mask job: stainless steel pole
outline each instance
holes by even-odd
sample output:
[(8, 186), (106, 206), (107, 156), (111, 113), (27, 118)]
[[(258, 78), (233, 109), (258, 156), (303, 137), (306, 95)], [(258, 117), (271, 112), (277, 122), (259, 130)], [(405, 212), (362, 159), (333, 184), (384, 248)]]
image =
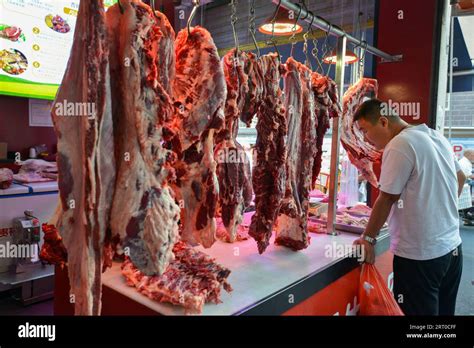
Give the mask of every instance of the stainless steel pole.
[[(339, 164), (340, 140), (340, 117), (336, 117), (332, 119), (332, 132), (331, 155), (330, 167), (329, 190), (328, 218), (327, 223), (327, 233), (335, 235), (337, 234), (335, 227), (336, 220), (337, 204), (338, 182), (339, 174), (338, 170)], [(347, 38), (345, 35), (338, 37), (336, 51), (337, 51), (336, 72), (335, 81), (337, 85), (339, 101), (342, 111), (342, 105), (344, 90), (345, 55), (346, 53)]]
[(452, 125), (453, 113), (451, 109), (452, 96), (453, 84), (453, 61), (454, 31), (454, 17), (450, 17), (450, 33), (449, 56), (449, 74), (448, 79), (449, 77), (449, 85), (448, 102), (448, 106), (446, 110), (449, 112), (448, 134), (448, 138), (451, 142), (452, 134)]
[[(303, 8), (299, 5), (292, 2), (288, 0), (272, 0), (276, 5), (281, 1), (280, 5), (288, 10), (292, 11), (295, 13), (299, 13), (301, 7), (300, 18), (304, 18), (309, 23), (313, 23), (313, 25), (319, 28), (324, 31), (329, 32), (329, 34), (337, 36), (346, 36), (347, 41), (359, 46), (364, 44), (361, 40), (356, 38), (349, 34), (345, 33), (343, 29), (335, 25), (331, 25), (328, 21), (318, 16), (314, 16), (309, 13)], [(391, 55), (376, 48), (367, 44), (366, 50), (372, 54), (382, 58), (384, 61), (389, 62), (400, 61), (403, 57), (400, 55)]]

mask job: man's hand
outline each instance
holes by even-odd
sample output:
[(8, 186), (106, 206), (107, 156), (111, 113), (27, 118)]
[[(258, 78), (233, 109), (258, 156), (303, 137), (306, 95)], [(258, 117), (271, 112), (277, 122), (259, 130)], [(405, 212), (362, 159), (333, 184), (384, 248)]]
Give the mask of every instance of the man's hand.
[(374, 264), (375, 260), (375, 250), (374, 246), (365, 240), (361, 238), (358, 239), (353, 242), (353, 245), (358, 246), (363, 249), (363, 254), (364, 258), (363, 262), (370, 264)]
[[(383, 226), (389, 214), (394, 203), (397, 202), (400, 197), (400, 194), (391, 194), (381, 191), (375, 203), (370, 217), (363, 235), (365, 235), (372, 238), (376, 238), (380, 230)], [(353, 243), (355, 245), (360, 245), (364, 249), (365, 257), (364, 262), (371, 264), (375, 263), (375, 253), (374, 246), (367, 241), (360, 238)]]

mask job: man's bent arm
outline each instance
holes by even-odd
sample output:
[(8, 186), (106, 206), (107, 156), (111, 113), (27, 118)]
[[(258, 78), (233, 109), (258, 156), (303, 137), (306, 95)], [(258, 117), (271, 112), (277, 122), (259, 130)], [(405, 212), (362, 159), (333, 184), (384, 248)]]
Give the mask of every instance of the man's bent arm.
[(364, 234), (372, 238), (375, 238), (386, 221), (390, 213), (393, 204), (399, 200), (400, 194), (396, 195), (390, 194), (381, 191), (375, 203), (370, 217), (366, 228)]
[(461, 170), (460, 169), (457, 173), (458, 185), (458, 197), (460, 196), (463, 189), (464, 184), (466, 180), (466, 177), (463, 171)]

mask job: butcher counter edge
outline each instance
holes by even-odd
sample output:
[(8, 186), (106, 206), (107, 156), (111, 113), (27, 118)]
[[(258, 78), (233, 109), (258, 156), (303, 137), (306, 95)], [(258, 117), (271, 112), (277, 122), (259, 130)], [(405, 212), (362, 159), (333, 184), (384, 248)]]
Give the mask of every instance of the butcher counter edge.
[[(239, 311), (234, 315), (281, 315), (289, 310), (317, 293), (337, 280), (340, 279), (350, 272), (361, 266), (355, 257), (346, 256), (319, 269), (295, 282), (294, 282), (277, 292), (270, 295), (258, 302), (250, 306)], [(375, 247), (376, 256), (380, 256), (389, 250), (390, 241), (390, 237), (387, 229), (382, 230), (377, 238), (377, 243)], [(358, 236), (350, 233), (341, 232), (341, 234), (346, 234), (353, 235), (355, 240)], [(289, 300), (290, 295), (295, 300), (291, 303)], [(327, 300), (332, 301), (329, 297)]]
[[(321, 248), (335, 241), (340, 245), (351, 245), (358, 235), (342, 232), (336, 236), (311, 233), (312, 241), (310, 250), (295, 252), (271, 244), (268, 251), (261, 255), (254, 251), (250, 252), (250, 260), (245, 259), (237, 261), (227, 254), (223, 256), (218, 250), (232, 250), (237, 244), (219, 243), (220, 247), (202, 250), (216, 258), (216, 261), (232, 269), (233, 278), (228, 279), (235, 290), (229, 294), (223, 291), (221, 304), (205, 304), (202, 315), (282, 315), (299, 304), (304, 306), (307, 301), (311, 302), (317, 293), (326, 287), (332, 295), (323, 301), (335, 301), (334, 285), (339, 283), (338, 287), (352, 294), (348, 298), (352, 299), (354, 288), (358, 287), (358, 272), (360, 268), (357, 259), (346, 254), (332, 258), (321, 257)], [(126, 286), (124, 278), (121, 276), (119, 264), (114, 264), (113, 268), (105, 273), (103, 279), (103, 315), (181, 315), (185, 313), (181, 307), (154, 301), (139, 293), (132, 287)], [(67, 297), (67, 291), (64, 287), (68, 275), (57, 269), (55, 304), (55, 314), (72, 314), (70, 305), (59, 299)], [(387, 252), (390, 241), (388, 230), (382, 230), (377, 239), (376, 252), (378, 256)], [(314, 265), (313, 270), (300, 277), (303, 271), (295, 269), (295, 264), (306, 270), (308, 266), (295, 261), (294, 257), (302, 257), (306, 253), (313, 254), (309, 264)], [(276, 280), (272, 270), (261, 269), (252, 262), (268, 257), (262, 264), (282, 270)], [(251, 239), (244, 242), (246, 248), (255, 249), (255, 242)], [(250, 266), (242, 269), (242, 265), (248, 261)], [(257, 272), (263, 272), (257, 274), (258, 285), (255, 281)], [(342, 300), (345, 308), (347, 300)], [(313, 261), (316, 255), (318, 262)], [(378, 257), (379, 261), (385, 257)], [(269, 279), (272, 284), (267, 284)]]

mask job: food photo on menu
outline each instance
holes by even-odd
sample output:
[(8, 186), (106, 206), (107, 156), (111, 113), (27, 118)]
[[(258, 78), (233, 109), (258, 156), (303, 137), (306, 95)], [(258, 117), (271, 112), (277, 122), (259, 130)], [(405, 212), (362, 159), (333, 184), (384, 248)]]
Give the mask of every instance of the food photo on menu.
[[(229, 325), (248, 334), (235, 336), (234, 343), (246, 343), (251, 335), (262, 345), (278, 340), (295, 346), (313, 335), (274, 335), (273, 331), (316, 332), (319, 343), (415, 343), (472, 344), (473, 294), (474, 214), (473, 201), (474, 171), (474, 0), (75, 0), (0, 0), (0, 327), (0, 348), (33, 344), (116, 344), (141, 345), (152, 339), (137, 332), (185, 329), (190, 333), (176, 337), (193, 345), (212, 324), (213, 343), (228, 342)], [(104, 330), (115, 332), (120, 325), (134, 335), (103, 335)], [(258, 335), (266, 325), (271, 325), (270, 335)]]

